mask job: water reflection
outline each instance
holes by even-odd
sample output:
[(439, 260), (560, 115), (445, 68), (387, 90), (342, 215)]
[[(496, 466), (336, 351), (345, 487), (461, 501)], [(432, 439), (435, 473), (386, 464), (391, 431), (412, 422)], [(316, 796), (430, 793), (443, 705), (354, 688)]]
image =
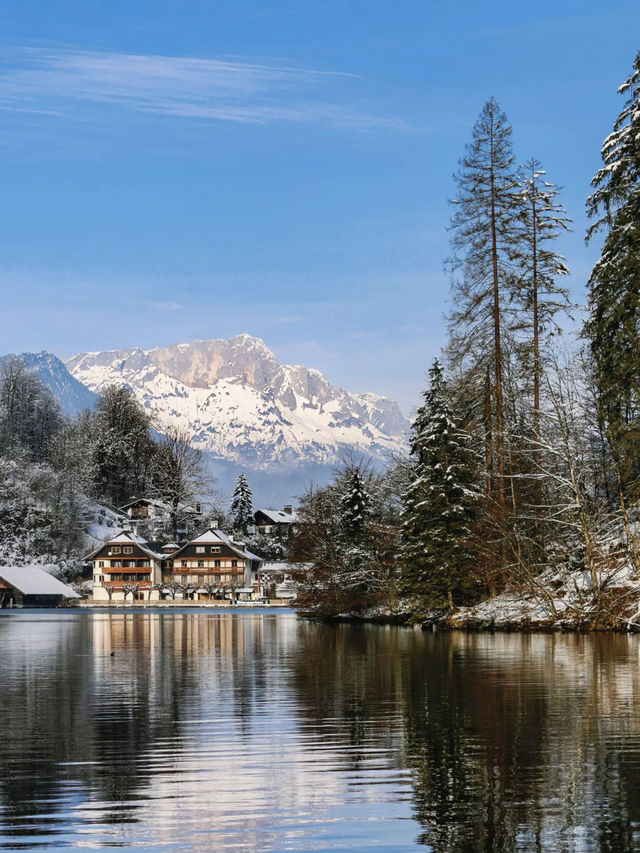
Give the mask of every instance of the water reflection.
[(12, 849), (75, 846), (211, 850), (404, 850), (426, 845), (438, 851), (495, 850), (640, 850), (640, 676), (638, 639), (626, 636), (425, 635), (411, 630), (368, 626), (319, 626), (300, 621), (290, 612), (28, 612), (0, 615), (0, 721), (4, 744), (0, 754), (0, 846)]

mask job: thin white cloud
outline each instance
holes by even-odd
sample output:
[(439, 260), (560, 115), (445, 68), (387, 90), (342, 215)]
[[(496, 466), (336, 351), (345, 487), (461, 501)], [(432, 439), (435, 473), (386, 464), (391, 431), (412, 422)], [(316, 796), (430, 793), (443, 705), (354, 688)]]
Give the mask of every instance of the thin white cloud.
[(194, 119), (260, 124), (275, 122), (311, 123), (318, 122), (361, 130), (379, 128), (406, 130), (411, 126), (403, 119), (368, 114), (338, 101), (349, 96), (341, 88), (333, 86), (333, 99), (328, 99), (327, 85), (355, 76), (339, 72), (250, 63), (243, 61), (37, 48), (23, 48), (6, 55), (0, 67), (0, 109), (87, 118), (81, 107), (94, 105), (118, 107), (142, 113)]

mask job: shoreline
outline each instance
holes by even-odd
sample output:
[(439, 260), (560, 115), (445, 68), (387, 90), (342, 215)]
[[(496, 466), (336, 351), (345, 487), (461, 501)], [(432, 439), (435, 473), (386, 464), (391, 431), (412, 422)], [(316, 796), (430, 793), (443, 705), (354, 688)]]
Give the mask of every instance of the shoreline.
[(62, 609), (119, 609), (134, 610), (165, 609), (169, 610), (177, 608), (182, 609), (223, 609), (297, 609), (289, 602), (223, 602), (219, 601), (213, 602), (209, 601), (198, 602), (186, 601), (125, 602), (121, 601), (111, 602), (84, 600), (70, 602), (64, 605)]

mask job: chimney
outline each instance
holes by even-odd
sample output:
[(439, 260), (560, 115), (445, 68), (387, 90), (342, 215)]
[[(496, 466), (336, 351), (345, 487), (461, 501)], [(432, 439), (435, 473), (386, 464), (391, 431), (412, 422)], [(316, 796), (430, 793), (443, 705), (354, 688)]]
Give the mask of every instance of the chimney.
[(288, 505), (284, 506), (284, 512), (287, 514), (291, 515), (292, 513), (292, 507), (291, 505)]

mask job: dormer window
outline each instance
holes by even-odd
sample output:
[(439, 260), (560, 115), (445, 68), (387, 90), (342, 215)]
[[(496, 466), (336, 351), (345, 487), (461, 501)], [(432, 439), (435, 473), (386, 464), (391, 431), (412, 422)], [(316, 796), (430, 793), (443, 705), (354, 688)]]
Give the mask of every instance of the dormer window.
[(211, 546), (210, 551), (211, 549), (211, 553), (220, 553), (220, 547), (218, 546)]
[(133, 552), (133, 548), (129, 546), (125, 546), (123, 549), (123, 553), (126, 554), (132, 554)]
[(205, 553), (205, 547), (203, 546), (196, 546), (196, 553), (200, 554), (201, 553)]
[(113, 546), (111, 549), (111, 553), (114, 554), (119, 554), (121, 553), (121, 549), (120, 546)]

